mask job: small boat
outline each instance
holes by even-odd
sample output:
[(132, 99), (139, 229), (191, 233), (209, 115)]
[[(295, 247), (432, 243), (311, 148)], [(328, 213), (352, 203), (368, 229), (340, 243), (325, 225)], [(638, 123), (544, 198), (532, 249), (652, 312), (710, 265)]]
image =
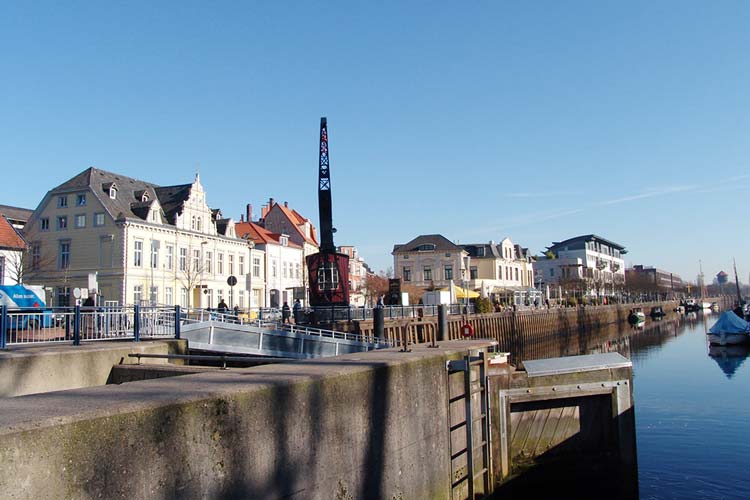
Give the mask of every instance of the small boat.
[(733, 345), (746, 343), (750, 342), (750, 324), (732, 311), (725, 311), (707, 333), (709, 342), (715, 345)]
[(697, 312), (700, 308), (700, 307), (697, 301), (693, 298), (686, 298), (684, 301), (683, 305), (686, 312)]
[(635, 324), (645, 322), (645, 315), (641, 307), (637, 307), (630, 310), (628, 317), (628, 322), (631, 324)]
[(734, 375), (736, 371), (749, 355), (748, 346), (744, 345), (737, 345), (723, 346), (709, 345), (709, 356), (714, 359), (725, 374), (727, 378), (731, 379)]
[(665, 316), (665, 312), (664, 312), (662, 307), (660, 306), (655, 306), (651, 308), (650, 315), (653, 318), (661, 318)]

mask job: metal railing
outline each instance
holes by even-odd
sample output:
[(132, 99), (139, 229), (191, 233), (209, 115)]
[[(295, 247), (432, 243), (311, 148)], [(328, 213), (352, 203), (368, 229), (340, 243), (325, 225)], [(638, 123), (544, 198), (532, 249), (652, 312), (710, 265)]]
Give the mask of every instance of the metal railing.
[(64, 308), (9, 308), (3, 305), (0, 309), (0, 349), (13, 345), (20, 345), (42, 343), (71, 343), (75, 345), (88, 341), (113, 340), (135, 340), (161, 338), (179, 338), (181, 313), (179, 307), (142, 307), (138, 306), (116, 307), (94, 307), (80, 306)]
[(302, 334), (312, 336), (317, 336), (323, 338), (327, 338), (379, 345), (394, 346), (394, 342), (384, 338), (380, 338), (369, 335), (356, 334), (352, 333), (329, 330), (306, 326), (300, 326), (292, 324), (281, 324), (278, 329), (287, 333), (294, 334)]
[[(372, 320), (374, 316), (374, 307), (351, 307), (319, 306), (308, 309), (303, 312), (307, 315), (312, 314), (316, 322), (347, 321), (360, 320)], [(402, 306), (382, 305), (384, 312), (385, 319), (415, 318), (438, 316), (438, 305), (410, 305)], [(465, 314), (474, 312), (474, 304), (465, 305), (461, 304), (449, 304), (447, 306), (449, 315)]]

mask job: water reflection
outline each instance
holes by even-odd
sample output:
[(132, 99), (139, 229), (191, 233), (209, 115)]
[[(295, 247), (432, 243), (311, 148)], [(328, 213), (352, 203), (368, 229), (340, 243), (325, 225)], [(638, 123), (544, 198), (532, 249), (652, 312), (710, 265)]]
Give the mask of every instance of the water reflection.
[(735, 345), (725, 346), (709, 345), (709, 356), (717, 363), (728, 379), (732, 378), (737, 370), (748, 356), (750, 351), (746, 345)]
[(501, 349), (511, 353), (511, 362), (521, 367), (524, 360), (530, 360), (546, 358), (610, 352), (617, 352), (631, 359), (631, 351), (636, 351), (640, 356), (647, 355), (651, 348), (660, 346), (677, 335), (680, 328), (685, 322), (699, 322), (702, 318), (694, 313), (690, 318), (678, 313), (669, 313), (663, 317), (655, 318), (633, 324), (614, 324), (592, 331), (573, 329), (561, 332), (519, 338), (506, 345), (500, 345)]

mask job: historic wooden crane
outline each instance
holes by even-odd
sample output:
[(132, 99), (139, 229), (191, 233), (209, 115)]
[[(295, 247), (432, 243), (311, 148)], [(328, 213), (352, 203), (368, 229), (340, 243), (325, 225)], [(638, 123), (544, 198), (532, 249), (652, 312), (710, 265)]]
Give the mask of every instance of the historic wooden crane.
[(327, 119), (322, 116), (320, 124), (319, 175), (318, 193), (320, 232), (320, 246), (319, 253), (310, 255), (306, 259), (309, 276), (310, 289), (309, 293), (311, 306), (349, 306), (349, 256), (336, 251), (333, 241), (333, 233), (336, 231), (332, 222), (332, 203), (327, 126)]

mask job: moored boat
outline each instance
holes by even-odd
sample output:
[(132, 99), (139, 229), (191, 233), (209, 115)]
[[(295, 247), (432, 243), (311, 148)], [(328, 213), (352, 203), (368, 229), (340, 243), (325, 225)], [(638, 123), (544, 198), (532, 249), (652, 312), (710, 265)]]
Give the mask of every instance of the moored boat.
[(636, 324), (641, 322), (645, 322), (645, 315), (641, 307), (637, 307), (630, 310), (628, 317), (628, 322), (632, 324)]
[(750, 342), (750, 324), (732, 311), (725, 311), (707, 333), (709, 342), (715, 345), (731, 345), (742, 344)]
[(655, 306), (651, 308), (650, 315), (653, 318), (661, 318), (666, 315), (665, 314), (662, 307), (660, 306)]

